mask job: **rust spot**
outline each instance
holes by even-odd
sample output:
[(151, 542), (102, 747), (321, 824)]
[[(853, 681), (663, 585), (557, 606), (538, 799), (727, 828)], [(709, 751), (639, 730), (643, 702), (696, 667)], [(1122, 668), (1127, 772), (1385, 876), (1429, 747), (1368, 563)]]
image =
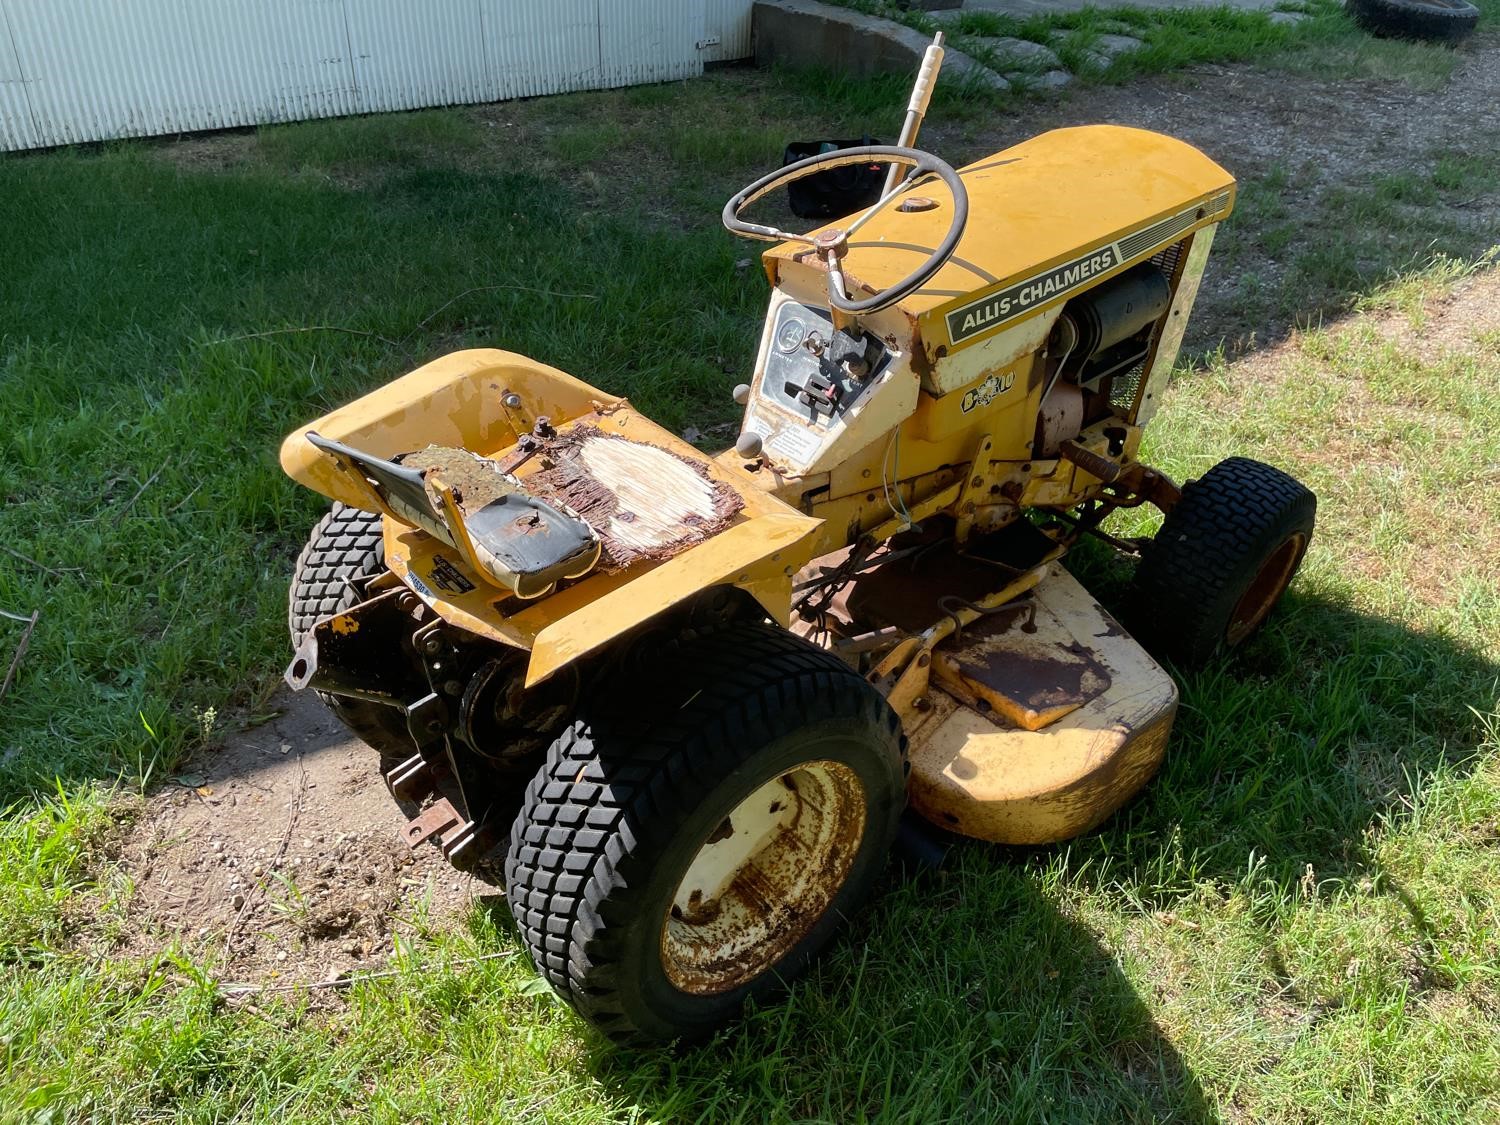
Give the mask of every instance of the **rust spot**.
[(1109, 671), (1050, 614), (1033, 602), (1008, 607), (966, 628), (961, 648), (940, 652), (936, 670), (941, 681), (957, 685), (978, 704), (985, 703), (1021, 729), (1038, 730), (1102, 694), (1113, 683)]
[[(827, 910), (846, 879), (864, 834), (865, 814), (858, 775), (841, 763), (821, 760), (774, 779), (797, 797), (771, 799), (769, 809), (784, 816), (757, 851), (738, 865), (727, 883), (709, 899), (697, 888), (682, 887), (662, 926), (661, 963), (672, 985), (689, 994), (716, 996), (770, 973)], [(730, 817), (723, 821), (710, 840), (730, 829)]]

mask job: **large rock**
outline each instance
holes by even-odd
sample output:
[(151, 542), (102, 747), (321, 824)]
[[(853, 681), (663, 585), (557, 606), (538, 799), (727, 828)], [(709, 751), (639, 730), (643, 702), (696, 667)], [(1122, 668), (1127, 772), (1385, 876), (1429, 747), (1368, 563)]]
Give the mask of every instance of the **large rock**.
[(1056, 53), (1046, 46), (1029, 40), (1007, 37), (986, 37), (982, 41), (987, 47), (991, 48), (997, 57), (1016, 64), (1029, 64), (1040, 70), (1056, 69), (1062, 65)]
[[(755, 62), (762, 66), (779, 64), (803, 67), (819, 66), (859, 76), (892, 73), (914, 78), (930, 39), (924, 34), (891, 21), (813, 0), (756, 0), (752, 17)], [(996, 89), (1008, 89), (1008, 83), (999, 75), (965, 53), (946, 47), (940, 80), (944, 78), (978, 83)]]

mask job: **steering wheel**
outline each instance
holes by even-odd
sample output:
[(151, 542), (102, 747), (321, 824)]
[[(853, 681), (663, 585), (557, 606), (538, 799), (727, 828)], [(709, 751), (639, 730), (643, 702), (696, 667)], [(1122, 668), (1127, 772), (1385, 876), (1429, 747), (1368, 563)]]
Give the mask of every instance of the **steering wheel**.
[[(728, 231), (745, 238), (772, 242), (791, 241), (811, 245), (827, 265), (829, 296), (832, 307), (850, 314), (865, 314), (883, 309), (905, 297), (928, 281), (952, 256), (967, 224), (968, 194), (957, 172), (945, 162), (920, 150), (894, 146), (862, 146), (816, 155), (786, 166), (748, 185), (726, 203), (721, 220)], [(882, 291), (860, 301), (849, 299), (840, 262), (849, 251), (849, 239), (877, 213), (925, 174), (935, 174), (950, 188), (953, 204), (952, 218), (947, 233), (927, 259), (911, 274)], [(745, 208), (776, 189), (815, 174), (850, 165), (873, 163), (910, 166), (911, 171), (893, 188), (845, 228), (829, 228), (814, 238), (744, 221), (739, 215)]]

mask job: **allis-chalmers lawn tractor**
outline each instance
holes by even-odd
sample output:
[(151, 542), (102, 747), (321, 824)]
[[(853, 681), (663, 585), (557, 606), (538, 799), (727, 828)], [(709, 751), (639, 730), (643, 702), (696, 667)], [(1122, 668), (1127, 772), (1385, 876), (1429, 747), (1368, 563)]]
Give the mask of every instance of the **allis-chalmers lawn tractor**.
[[(1163, 758), (1178, 698), (1172, 678), (1063, 568), (1063, 555), (1088, 533), (1139, 554), (1132, 623), (1156, 652), (1186, 664), (1238, 646), (1266, 620), (1298, 568), (1313, 532), (1315, 496), (1286, 473), (1234, 457), (1181, 487), (1137, 458), (1143, 430), (1160, 404), (1218, 225), (1235, 198), (1232, 176), (1188, 144), (1146, 131), (1107, 126), (1054, 130), (958, 170), (910, 145), (936, 62), (928, 58), (900, 145), (836, 150), (789, 165), (740, 191), (722, 214), (733, 234), (775, 243), (763, 260), (772, 291), (735, 448), (709, 457), (608, 392), (518, 354), (477, 349), (447, 355), (291, 434), (280, 454), (290, 476), (337, 502), (307, 542), (291, 589), (292, 687), (316, 689), (343, 723), (375, 749), (413, 846), (432, 840), (453, 864), (502, 880), (521, 937), (542, 974), (586, 1019), (621, 1041), (701, 1036), (796, 975), (856, 909), (882, 871), (907, 807), (947, 832), (1005, 844), (1045, 844), (1091, 830), (1148, 782)], [(886, 193), (866, 211), (803, 236), (747, 221), (741, 211), (774, 190), (816, 173), (874, 163), (890, 167)], [(1125, 542), (1099, 527), (1112, 511), (1145, 503), (1166, 514), (1154, 539)]]

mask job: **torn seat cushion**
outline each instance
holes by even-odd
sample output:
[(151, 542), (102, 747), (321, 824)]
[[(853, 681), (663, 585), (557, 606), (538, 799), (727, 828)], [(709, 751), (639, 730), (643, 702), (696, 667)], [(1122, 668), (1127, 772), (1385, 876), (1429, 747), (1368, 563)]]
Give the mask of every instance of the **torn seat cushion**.
[(573, 510), (593, 527), (604, 543), (600, 567), (617, 571), (641, 560), (665, 560), (720, 532), (733, 523), (743, 507), (743, 499), (727, 484), (711, 479), (704, 465), (661, 447), (615, 435), (582, 422), (547, 443), (548, 466), (524, 478), (527, 491)]

